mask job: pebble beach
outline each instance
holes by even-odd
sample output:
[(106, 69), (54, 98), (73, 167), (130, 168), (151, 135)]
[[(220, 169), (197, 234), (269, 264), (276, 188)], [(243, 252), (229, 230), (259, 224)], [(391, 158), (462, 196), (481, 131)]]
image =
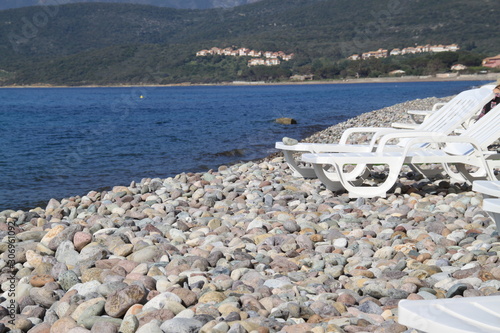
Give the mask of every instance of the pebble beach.
[[(0, 211), (0, 289), (0, 332), (61, 333), (274, 333), (374, 332), (379, 333), (417, 332), (398, 323), (398, 301), (496, 295), (500, 288), (499, 243), (495, 224), (481, 208), (482, 195), (472, 191), (469, 185), (450, 183), (448, 178), (422, 179), (404, 170), (396, 186), (386, 198), (350, 199), (346, 193), (331, 193), (318, 180), (293, 177), (280, 152), (261, 160), (241, 163), (202, 173), (183, 173), (167, 179), (152, 178), (117, 186), (108, 191), (91, 191), (87, 195), (49, 201), (46, 206), (24, 211)], [(389, 126), (393, 122), (410, 122), (407, 109), (430, 109), (434, 103), (448, 101), (449, 97), (420, 99), (369, 112), (319, 132), (304, 140), (308, 142), (337, 142), (345, 128), (365, 126)]]

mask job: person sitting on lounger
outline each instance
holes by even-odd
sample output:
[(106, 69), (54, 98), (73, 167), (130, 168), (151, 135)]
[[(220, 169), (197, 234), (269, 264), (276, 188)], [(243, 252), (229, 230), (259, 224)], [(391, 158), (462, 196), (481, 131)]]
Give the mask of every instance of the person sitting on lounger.
[(480, 118), (486, 114), (487, 113), (500, 102), (500, 84), (493, 89), (493, 90), (495, 97), (484, 106), (478, 118)]

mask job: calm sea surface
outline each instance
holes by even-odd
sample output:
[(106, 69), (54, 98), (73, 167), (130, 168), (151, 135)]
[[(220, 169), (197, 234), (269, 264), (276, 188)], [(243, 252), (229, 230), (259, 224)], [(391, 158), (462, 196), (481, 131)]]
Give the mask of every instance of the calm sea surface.
[[(0, 211), (7, 209), (29, 209), (45, 203), (51, 198), (59, 199), (117, 185), (129, 185), (132, 180), (140, 181), (144, 177), (170, 177), (182, 172), (202, 172), (221, 165), (264, 157), (274, 151), (274, 142), (285, 136), (301, 139), (315, 132), (359, 114), (416, 98), (448, 96), (488, 82), (478, 81), (451, 82), (263, 86), (158, 87), (144, 88), (48, 88), (0, 89)], [(292, 117), (298, 121), (298, 125), (286, 126), (273, 122), (278, 117)]]

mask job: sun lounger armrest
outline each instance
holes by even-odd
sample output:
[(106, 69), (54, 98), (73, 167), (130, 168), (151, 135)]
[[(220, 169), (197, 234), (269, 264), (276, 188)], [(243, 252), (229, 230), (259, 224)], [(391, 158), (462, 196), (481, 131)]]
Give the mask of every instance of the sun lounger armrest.
[(444, 102), (441, 102), (439, 103), (435, 103), (433, 106), (432, 111), (435, 111), (448, 103)]
[(473, 148), (475, 154), (488, 155), (490, 151), (482, 149), (478, 143), (473, 138), (462, 135), (460, 136), (450, 136), (438, 134), (431, 132), (408, 132), (404, 133), (393, 133), (385, 135), (381, 138), (376, 152), (383, 152), (388, 142), (389, 141), (396, 138), (410, 138), (405, 144), (405, 154), (407, 154), (413, 146), (424, 143), (432, 143), (437, 144), (442, 147), (449, 143), (461, 143), (470, 144)]
[[(408, 131), (400, 131), (396, 132), (389, 133), (384, 135), (380, 137), (378, 148), (377, 146), (377, 151), (380, 152), (384, 150), (389, 141), (396, 139), (406, 139), (423, 138), (427, 139), (431, 136), (435, 136), (436, 135), (445, 137), (447, 136), (437, 134), (434, 132), (430, 132)], [(417, 141), (411, 144), (410, 147), (415, 144), (422, 143), (426, 143), (427, 141), (423, 140), (421, 141)], [(414, 140), (406, 142), (409, 143)]]
[(408, 110), (407, 113), (411, 115), (426, 116), (427, 116), (430, 114), (431, 114), (443, 106), (447, 104), (447, 103), (442, 102), (444, 103), (435, 103), (432, 108), (431, 110)]
[(412, 130), (417, 128), (420, 124), (414, 123), (403, 123), (393, 122), (395, 123), (391, 123), (391, 127), (401, 130)]
[(376, 127), (359, 127), (355, 128), (350, 128), (345, 130), (342, 135), (339, 141), (339, 144), (343, 144), (343, 145), (347, 144), (348, 141), (351, 135), (361, 133), (374, 133), (374, 134), (371, 140), (370, 144), (374, 144), (375, 140), (376, 142), (380, 136), (385, 134), (388, 133), (394, 132), (396, 130), (394, 128)]
[(447, 143), (467, 143), (472, 145), (477, 150), (483, 152), (487, 152), (482, 150), (480, 146), (475, 139), (472, 138), (464, 135), (457, 136), (453, 136), (439, 135), (434, 134), (428, 138), (424, 140), (425, 142), (438, 143), (446, 144)]
[(407, 113), (411, 115), (423, 116), (427, 116), (433, 112), (434, 111), (428, 110), (408, 110)]
[[(404, 154), (408, 154), (408, 153), (413, 146), (419, 143), (432, 143), (437, 144), (442, 147), (446, 147), (446, 144), (455, 143), (463, 143), (472, 146), (472, 150), (469, 152), (467, 152), (467, 155), (480, 155), (483, 157), (482, 159), (484, 162), (484, 155), (489, 155), (489, 150), (483, 150), (477, 142), (477, 141), (470, 137), (463, 136), (454, 136), (436, 135), (435, 132), (432, 136), (424, 137), (413, 138), (406, 143), (404, 151), (405, 150)], [(447, 151), (447, 148), (442, 150)], [(451, 153), (452, 155), (455, 153)]]

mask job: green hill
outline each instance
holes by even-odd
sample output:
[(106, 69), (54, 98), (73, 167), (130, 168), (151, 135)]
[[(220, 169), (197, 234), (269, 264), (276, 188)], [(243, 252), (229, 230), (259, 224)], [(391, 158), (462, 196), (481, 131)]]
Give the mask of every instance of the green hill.
[[(494, 32), (499, 22), (497, 5), (489, 0), (373, 0), (368, 2), (341, 0), (264, 0), (253, 4), (227, 9), (189, 10), (127, 4), (81, 3), (56, 6), (32, 7), (0, 11), (0, 69), (10, 73), (5, 83), (31, 84), (36, 83), (66, 84), (167, 83), (188, 81), (195, 82), (211, 82), (225, 80), (285, 77), (291, 73), (310, 71), (315, 66), (334, 66), (333, 62), (355, 53), (381, 48), (405, 47), (414, 45), (455, 43), (488, 56), (500, 53), (500, 36)], [(293, 52), (297, 55), (295, 60), (275, 69), (249, 69), (244, 59), (217, 57), (210, 59), (201, 59), (194, 56), (196, 51), (214, 46), (225, 47), (232, 45), (262, 50)]]
[(261, 0), (182, 0), (44, 0), (24, 0), (2, 0), (0, 3), (0, 10), (40, 5), (42, 3), (49, 5), (68, 3), (87, 2), (128, 3), (148, 5), (176, 8), (191, 9), (204, 9), (221, 7), (222, 8), (226, 8), (238, 6), (259, 1)]

